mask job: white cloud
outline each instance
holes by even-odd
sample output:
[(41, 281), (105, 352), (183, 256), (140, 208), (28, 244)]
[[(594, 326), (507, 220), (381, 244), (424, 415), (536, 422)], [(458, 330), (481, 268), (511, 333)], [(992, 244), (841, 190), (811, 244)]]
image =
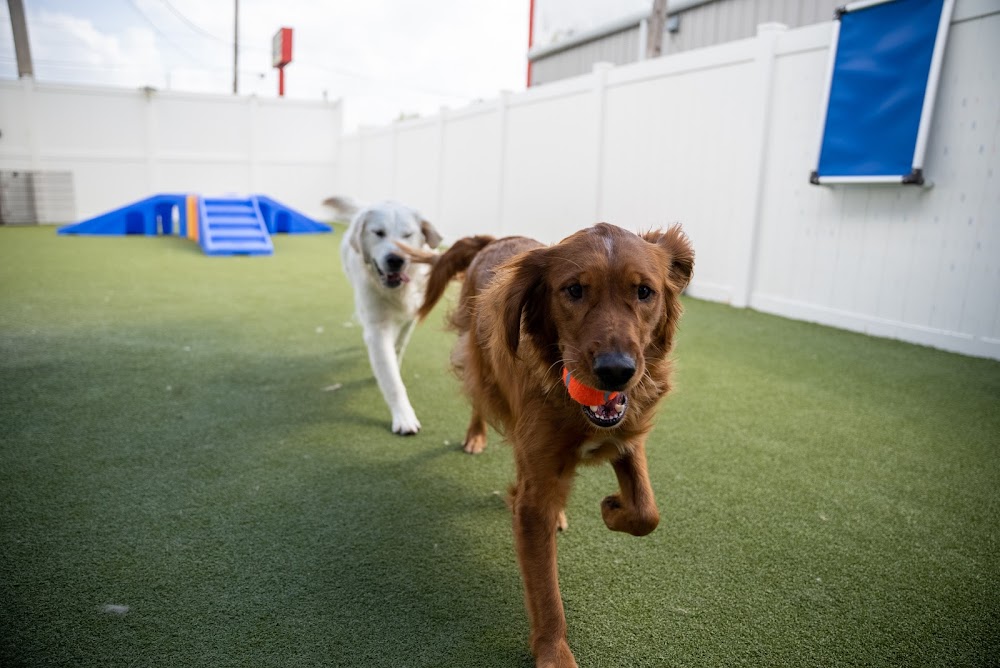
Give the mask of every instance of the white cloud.
[(31, 52), (36, 79), (67, 82), (97, 83), (115, 86), (155, 85), (162, 81), (166, 70), (152, 31), (138, 27), (130, 27), (115, 35), (102, 32), (88, 19), (57, 12), (43, 10), (38, 12), (30, 27)]
[[(401, 113), (434, 113), (442, 106), (463, 106), (476, 99), (495, 97), (501, 89), (523, 89), (527, 48), (528, 0), (366, 0), (362, 2), (316, 2), (312, 0), (240, 0), (240, 93), (275, 96), (278, 77), (270, 62), (271, 37), (282, 25), (294, 28), (294, 60), (286, 69), (286, 93), (291, 97), (344, 99), (346, 127), (389, 122)], [(38, 0), (27, 7), (36, 77), (44, 81), (81, 82), (133, 87), (148, 85), (160, 88), (226, 93), (232, 88), (233, 3), (198, 0), (125, 0), (113, 3), (82, 3), (69, 0)], [(0, 33), (0, 77), (13, 70), (11, 38)]]

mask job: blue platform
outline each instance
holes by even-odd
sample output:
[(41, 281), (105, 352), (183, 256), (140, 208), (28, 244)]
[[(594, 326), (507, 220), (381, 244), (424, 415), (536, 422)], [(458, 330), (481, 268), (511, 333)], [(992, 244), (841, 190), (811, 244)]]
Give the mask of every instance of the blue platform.
[(151, 236), (161, 234), (169, 235), (175, 233), (173, 226), (175, 209), (179, 211), (180, 236), (186, 236), (186, 220), (184, 208), (188, 196), (184, 194), (159, 194), (132, 203), (111, 211), (59, 229), (57, 234), (96, 235), (144, 235)]
[(330, 233), (333, 228), (308, 217), (267, 196), (257, 194), (246, 197), (206, 197), (190, 194), (158, 194), (58, 230), (60, 235), (178, 235), (198, 242), (207, 255), (269, 255), (273, 253), (272, 234)]

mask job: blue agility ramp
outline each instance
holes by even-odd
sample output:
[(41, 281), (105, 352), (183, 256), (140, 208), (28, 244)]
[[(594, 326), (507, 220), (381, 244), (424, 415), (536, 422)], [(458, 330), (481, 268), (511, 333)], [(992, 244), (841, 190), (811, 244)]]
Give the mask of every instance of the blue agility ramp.
[(298, 234), (303, 233), (325, 233), (333, 231), (330, 226), (316, 221), (264, 195), (254, 195), (268, 232), (272, 235), (278, 233)]
[(310, 218), (265, 195), (252, 195), (248, 197), (204, 197), (192, 194), (158, 194), (58, 230), (61, 235), (176, 235), (197, 241), (207, 255), (273, 255), (273, 244), (269, 235), (277, 233), (297, 234), (333, 232), (331, 227)]
[(199, 235), (199, 242), (207, 255), (273, 255), (273, 245), (259, 208), (253, 198), (201, 198), (199, 205), (199, 219), (201, 223)]

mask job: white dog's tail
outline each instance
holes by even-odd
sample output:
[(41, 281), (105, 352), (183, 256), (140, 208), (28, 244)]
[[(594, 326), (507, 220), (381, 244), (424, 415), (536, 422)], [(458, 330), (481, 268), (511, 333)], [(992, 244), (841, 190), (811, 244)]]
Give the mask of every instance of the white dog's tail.
[(322, 203), (327, 206), (333, 208), (342, 218), (351, 218), (362, 206), (354, 200), (348, 197), (334, 197), (326, 198)]

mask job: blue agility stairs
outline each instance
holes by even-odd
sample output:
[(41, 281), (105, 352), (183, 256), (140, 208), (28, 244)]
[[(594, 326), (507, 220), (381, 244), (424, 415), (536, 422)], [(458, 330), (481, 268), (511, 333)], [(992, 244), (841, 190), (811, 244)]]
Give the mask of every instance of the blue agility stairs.
[(212, 256), (233, 255), (273, 255), (272, 234), (329, 233), (333, 228), (308, 217), (267, 196), (257, 194), (246, 197), (204, 197), (193, 194), (157, 194), (89, 219), (58, 229), (59, 235), (177, 235), (198, 242), (205, 253)]

